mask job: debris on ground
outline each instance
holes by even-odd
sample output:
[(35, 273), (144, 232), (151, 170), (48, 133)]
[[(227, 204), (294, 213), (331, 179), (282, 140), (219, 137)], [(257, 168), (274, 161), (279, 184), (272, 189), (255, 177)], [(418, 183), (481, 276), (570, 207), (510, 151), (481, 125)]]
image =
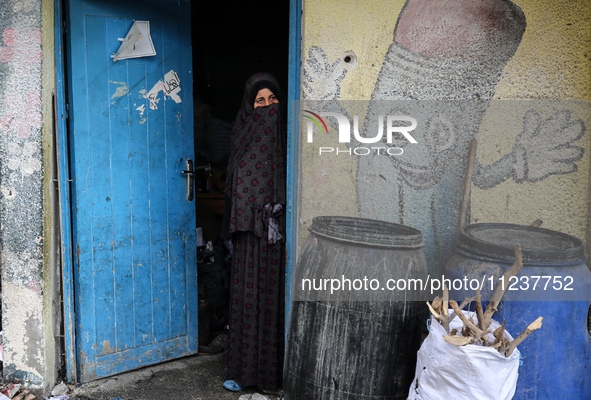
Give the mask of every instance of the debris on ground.
[(20, 389), (21, 385), (19, 384), (13, 384), (11, 383), (2, 388), (1, 393), (10, 399), (12, 399), (15, 395)]
[(62, 382), (54, 387), (51, 392), (52, 397), (53, 396), (57, 396), (64, 395), (70, 390), (68, 386), (64, 383)]
[(37, 396), (33, 394), (27, 389), (21, 390), (21, 385), (17, 379), (15, 382), (6, 384), (6, 383), (0, 385), (0, 400), (33, 400), (37, 398)]
[(21, 392), (16, 396), (11, 399), (14, 400), (33, 400), (37, 398), (37, 396), (33, 394), (31, 394), (29, 390), (24, 390)]
[(259, 394), (260, 393), (255, 393), (253, 394), (247, 394), (240, 396), (238, 400), (271, 400), (271, 398), (265, 395)]
[(12, 383), (8, 384), (0, 385), (0, 400), (33, 400), (37, 398), (37, 396), (33, 394), (27, 389), (21, 390), (21, 385), (17, 383)]

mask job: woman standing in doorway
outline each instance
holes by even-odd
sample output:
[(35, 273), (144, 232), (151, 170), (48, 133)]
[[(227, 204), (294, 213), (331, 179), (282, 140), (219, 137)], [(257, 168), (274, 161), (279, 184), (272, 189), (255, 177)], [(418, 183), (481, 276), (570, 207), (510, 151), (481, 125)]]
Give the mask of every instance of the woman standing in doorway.
[(245, 387), (254, 386), (266, 390), (277, 390), (281, 385), (283, 364), (284, 342), (285, 222), (285, 178), (286, 132), (284, 120), (286, 104), (275, 78), (267, 73), (259, 73), (250, 77), (246, 82), (243, 100), (232, 133), (232, 144), (227, 172), (226, 189), (226, 210), (223, 229), (224, 237), (232, 239), (234, 250), (231, 275), (229, 331), (229, 380), (223, 383), (227, 389), (237, 391)]

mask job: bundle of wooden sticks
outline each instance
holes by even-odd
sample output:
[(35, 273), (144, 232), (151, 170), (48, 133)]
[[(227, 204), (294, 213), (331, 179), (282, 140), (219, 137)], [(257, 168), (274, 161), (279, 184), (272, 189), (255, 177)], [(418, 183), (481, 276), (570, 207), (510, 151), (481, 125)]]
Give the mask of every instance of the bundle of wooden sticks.
[[(456, 301), (450, 300), (448, 288), (444, 286), (443, 298), (436, 297), (432, 303), (426, 302), (432, 314), (442, 325), (448, 334), (443, 337), (446, 342), (452, 344), (460, 346), (471, 344), (479, 344), (497, 349), (504, 357), (509, 357), (517, 346), (527, 338), (533, 332), (541, 327), (543, 317), (539, 317), (511, 342), (505, 336), (505, 320), (498, 329), (493, 331), (489, 328), (492, 317), (503, 297), (505, 290), (504, 284), (497, 286), (485, 310), (483, 311), (480, 288), (474, 297), (466, 299), (459, 305)], [(507, 283), (511, 277), (519, 274), (523, 265), (523, 258), (520, 245), (515, 245), (515, 261), (512, 267), (505, 272), (503, 276)], [(472, 302), (475, 302), (475, 313), (477, 317), (477, 321), (467, 317), (461, 310)], [(449, 324), (456, 315), (462, 320), (463, 324), (460, 336), (456, 329), (450, 331)], [(450, 316), (449, 311), (450, 306), (454, 311)], [(489, 335), (494, 335), (494, 341)]]

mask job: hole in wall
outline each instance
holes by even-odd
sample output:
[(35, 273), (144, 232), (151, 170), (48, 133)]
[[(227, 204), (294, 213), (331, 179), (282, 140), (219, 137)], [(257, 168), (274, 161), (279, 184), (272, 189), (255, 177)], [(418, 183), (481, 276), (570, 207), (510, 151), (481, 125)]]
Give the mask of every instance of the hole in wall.
[(345, 51), (341, 57), (341, 59), (343, 62), (344, 66), (346, 69), (350, 69), (354, 67), (357, 63), (357, 58), (356, 54), (352, 51)]

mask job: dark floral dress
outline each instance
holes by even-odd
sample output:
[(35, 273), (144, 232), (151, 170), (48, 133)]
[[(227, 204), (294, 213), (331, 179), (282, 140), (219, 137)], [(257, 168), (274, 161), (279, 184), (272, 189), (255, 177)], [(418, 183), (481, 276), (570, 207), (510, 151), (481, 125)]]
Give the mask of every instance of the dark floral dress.
[[(231, 235), (234, 248), (231, 276), (231, 286), (229, 342), (229, 377), (243, 387), (256, 386), (262, 389), (273, 390), (281, 387), (284, 348), (285, 250), (284, 232), (285, 188), (285, 132), (283, 120), (283, 105), (276, 79), (268, 74), (256, 74), (247, 81), (243, 102), (237, 117), (232, 136), (232, 146), (228, 167), (227, 192), (229, 203), (226, 218), (226, 235)], [(253, 108), (254, 97), (260, 88), (268, 88), (280, 98), (280, 103), (264, 107)]]

